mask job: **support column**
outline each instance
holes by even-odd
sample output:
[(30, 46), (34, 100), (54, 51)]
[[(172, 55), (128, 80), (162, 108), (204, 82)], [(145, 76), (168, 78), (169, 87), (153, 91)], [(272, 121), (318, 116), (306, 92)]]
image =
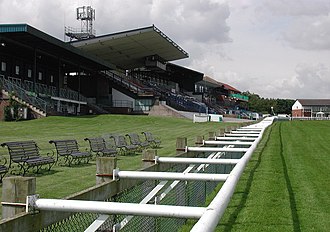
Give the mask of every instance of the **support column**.
[(155, 164), (155, 158), (157, 155), (157, 150), (155, 149), (145, 149), (147, 150), (143, 150), (142, 157), (143, 164), (143, 168), (147, 168)]
[(216, 136), (215, 132), (209, 132), (209, 140), (215, 140), (215, 136)]
[(204, 136), (197, 136), (196, 138), (196, 142), (194, 143), (198, 146), (201, 146), (203, 144)]
[[(14, 176), (8, 177), (3, 179), (2, 192), (2, 200), (3, 204), (2, 209), (2, 217), (3, 219), (12, 217), (20, 213), (25, 212), (25, 208), (24, 204), (26, 203), (26, 197), (30, 195), (34, 195), (36, 192), (36, 177), (31, 177)], [(15, 205), (10, 205), (10, 203), (20, 203)]]
[(217, 136), (221, 137), (224, 136), (225, 130), (225, 128), (220, 128), (218, 132)]
[(34, 61), (33, 66), (33, 70), (32, 81), (33, 85), (32, 89), (33, 87), (33, 92), (36, 92), (36, 88), (37, 72), (37, 52), (35, 48), (34, 50), (34, 56), (33, 63)]
[(117, 158), (115, 157), (97, 157), (96, 160), (96, 184), (100, 184), (102, 183), (111, 181), (113, 178), (113, 170), (116, 169), (117, 165)]
[(177, 137), (176, 144), (176, 148), (177, 154), (179, 154), (185, 151), (185, 147), (187, 146), (187, 138), (185, 137), (179, 137), (178, 139)]

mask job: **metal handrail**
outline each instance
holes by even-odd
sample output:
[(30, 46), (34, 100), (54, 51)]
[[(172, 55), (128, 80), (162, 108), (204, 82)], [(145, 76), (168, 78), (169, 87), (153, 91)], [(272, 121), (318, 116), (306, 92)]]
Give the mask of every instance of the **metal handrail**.
[(141, 87), (139, 86), (135, 83), (130, 80), (129, 77), (126, 76), (122, 74), (117, 73), (113, 71), (104, 71), (101, 73), (103, 73), (114, 81), (120, 84), (124, 87), (139, 95), (148, 94), (153, 94), (152, 88), (145, 87)]
[(61, 88), (59, 93), (59, 97), (63, 98), (70, 99), (78, 101), (82, 101), (87, 102), (87, 98), (84, 96), (80, 94), (79, 93), (79, 92), (69, 89), (67, 89)]
[(112, 103), (112, 107), (122, 107), (133, 108), (133, 103), (132, 101), (122, 100), (113, 100)]
[(0, 81), (2, 86), (7, 92), (11, 93), (15, 96), (19, 98), (29, 104), (30, 104), (46, 113), (47, 113), (47, 102), (42, 99), (37, 97), (36, 95), (31, 92), (27, 91), (16, 84), (7, 79), (2, 75), (0, 75)]

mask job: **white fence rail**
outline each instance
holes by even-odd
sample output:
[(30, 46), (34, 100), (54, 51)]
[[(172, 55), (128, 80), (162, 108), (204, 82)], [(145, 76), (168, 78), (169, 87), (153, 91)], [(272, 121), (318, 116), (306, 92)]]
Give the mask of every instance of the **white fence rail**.
[[(263, 135), (265, 129), (272, 124), (274, 118), (267, 118), (257, 124), (242, 128), (233, 133), (227, 134), (225, 138), (231, 138), (232, 142), (223, 147), (205, 147), (206, 144), (219, 145), (223, 143), (215, 144), (222, 141), (204, 141), (204, 147), (190, 147), (186, 147), (185, 151), (206, 152), (213, 152), (208, 158), (189, 158), (155, 157), (155, 162), (182, 163), (191, 164), (183, 173), (169, 172), (158, 172), (126, 171), (114, 170), (113, 177), (115, 179), (125, 178), (142, 179), (162, 180), (159, 184), (141, 203), (98, 202), (94, 201), (66, 200), (40, 199), (34, 195), (27, 198), (27, 211), (36, 210), (44, 210), (70, 212), (90, 212), (104, 214), (117, 214), (130, 215), (123, 221), (115, 226), (116, 231), (126, 225), (129, 220), (135, 215), (140, 216), (167, 217), (188, 218), (199, 219), (197, 223), (193, 227), (192, 231), (197, 232), (201, 231), (206, 232), (214, 230), (226, 209), (241, 175)], [(225, 181), (217, 195), (207, 207), (176, 206), (172, 205), (155, 205), (147, 204), (150, 199), (159, 191), (164, 187), (167, 181), (163, 180), (173, 180), (175, 181), (161, 194), (157, 197), (165, 197), (168, 192), (180, 181), (188, 181), (192, 180), (205, 181)], [(229, 174), (207, 173), (198, 173), (206, 165), (216, 165), (225, 163), (234, 164), (235, 166)], [(88, 229), (88, 231), (96, 231), (99, 226), (107, 217), (107, 215), (100, 215), (100, 222), (95, 221)], [(222, 155), (233, 152), (240, 153), (244, 153), (240, 159), (227, 159)], [(189, 173), (192, 169), (194, 164), (201, 164), (193, 173)], [(234, 147), (237, 146), (248, 145), (248, 148)], [(237, 131), (244, 131), (242, 134)], [(215, 137), (219, 139), (224, 137)], [(238, 141), (244, 141), (244, 145), (243, 143)], [(245, 139), (248, 139), (248, 143)]]

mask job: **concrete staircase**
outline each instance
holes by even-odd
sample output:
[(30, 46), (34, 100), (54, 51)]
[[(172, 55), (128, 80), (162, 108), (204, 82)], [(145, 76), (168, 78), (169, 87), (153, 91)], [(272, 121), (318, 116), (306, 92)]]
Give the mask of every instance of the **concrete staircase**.
[[(38, 115), (42, 116), (40, 117), (45, 117), (47, 116), (46, 112), (45, 112), (42, 110), (27, 102), (14, 95), (13, 94), (12, 99), (13, 99), (19, 103), (25, 106), (31, 110)], [(9, 97), (9, 93), (5, 90), (2, 90), (2, 94), (8, 97)]]
[(170, 117), (181, 118), (185, 118), (185, 116), (180, 113), (180, 112), (169, 106), (165, 104), (162, 104), (158, 103), (160, 104), (155, 104), (151, 109), (149, 113), (149, 116), (161, 116)]

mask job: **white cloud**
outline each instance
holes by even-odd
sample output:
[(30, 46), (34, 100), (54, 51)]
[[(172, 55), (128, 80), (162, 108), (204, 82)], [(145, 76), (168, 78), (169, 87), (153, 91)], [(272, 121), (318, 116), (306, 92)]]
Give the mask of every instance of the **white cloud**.
[(167, 33), (171, 35), (175, 35), (175, 38), (181, 42), (189, 40), (201, 43), (216, 42), (221, 43), (232, 42), (228, 34), (230, 29), (227, 24), (226, 21), (230, 14), (228, 4), (226, 3), (221, 3), (208, 0), (201, 1), (199, 0), (191, 0), (187, 1), (181, 0), (165, 1), (159, 0), (153, 2), (151, 14), (152, 20), (161, 25), (161, 28), (165, 28)]
[(269, 12), (273, 15), (278, 16), (312, 16), (327, 15), (330, 10), (330, 2), (327, 0), (296, 0), (292, 1), (284, 0), (263, 0), (258, 7), (259, 12), (265, 11)]
[(298, 49), (315, 50), (330, 50), (330, 13), (328, 16), (308, 17), (301, 17), (298, 19), (293, 21), (291, 24), (283, 34), (283, 39), (291, 46)]

